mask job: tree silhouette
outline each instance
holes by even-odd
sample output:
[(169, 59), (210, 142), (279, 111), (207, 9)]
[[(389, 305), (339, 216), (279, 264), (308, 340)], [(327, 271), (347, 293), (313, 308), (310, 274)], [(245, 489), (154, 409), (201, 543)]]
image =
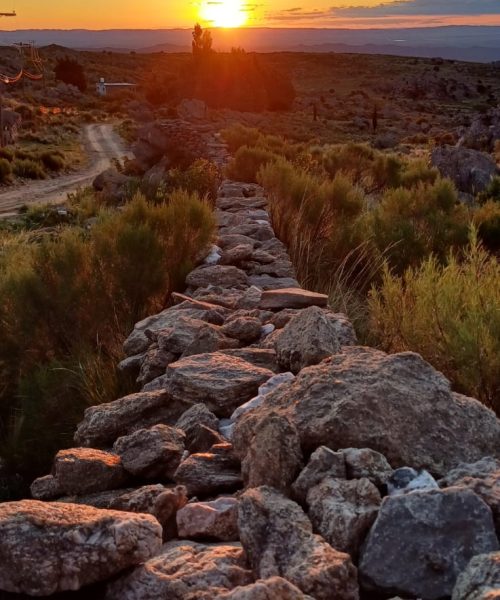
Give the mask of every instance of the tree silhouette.
[(54, 71), (56, 80), (64, 82), (64, 83), (76, 86), (83, 93), (87, 88), (87, 82), (85, 73), (82, 65), (72, 58), (67, 56), (57, 61)]
[(211, 33), (209, 30), (205, 30), (198, 24), (196, 24), (193, 31), (192, 35), (193, 39), (192, 44), (192, 48), (193, 54), (195, 58), (199, 58), (208, 55), (212, 52), (213, 41)]

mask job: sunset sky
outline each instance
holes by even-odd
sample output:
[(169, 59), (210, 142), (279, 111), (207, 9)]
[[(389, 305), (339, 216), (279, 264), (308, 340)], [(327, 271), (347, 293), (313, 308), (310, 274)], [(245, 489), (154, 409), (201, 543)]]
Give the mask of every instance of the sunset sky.
[(222, 26), (229, 25), (296, 27), (391, 27), (454, 24), (483, 24), (500, 25), (500, 0), (302, 0), (301, 5), (293, 0), (257, 0), (253, 3), (247, 3), (243, 0), (209, 0), (205, 1), (165, 0), (85, 0), (0, 0), (1, 11), (17, 10), (18, 18), (4, 19), (0, 22), (1, 29), (54, 28), (89, 28), (96, 29), (119, 28), (155, 28), (188, 27), (198, 20), (205, 24)]

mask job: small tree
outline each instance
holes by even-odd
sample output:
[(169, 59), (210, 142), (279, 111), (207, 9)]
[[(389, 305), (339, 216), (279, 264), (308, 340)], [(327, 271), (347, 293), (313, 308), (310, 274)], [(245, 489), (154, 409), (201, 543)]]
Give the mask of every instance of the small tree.
[(75, 60), (67, 56), (61, 59), (58, 59), (54, 71), (56, 80), (72, 85), (78, 88), (82, 93), (87, 89), (87, 82), (85, 73), (82, 65)]
[(193, 31), (192, 35), (193, 39), (192, 44), (192, 48), (193, 54), (195, 58), (199, 58), (207, 55), (212, 52), (213, 41), (211, 33), (209, 30), (203, 30), (199, 24), (196, 24)]

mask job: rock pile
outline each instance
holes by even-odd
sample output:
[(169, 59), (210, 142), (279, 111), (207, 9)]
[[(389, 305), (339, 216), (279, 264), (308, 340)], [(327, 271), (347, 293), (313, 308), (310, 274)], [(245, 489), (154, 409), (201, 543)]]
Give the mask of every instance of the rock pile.
[[(137, 324), (126, 342), (122, 369), (135, 374), (142, 391), (110, 403), (89, 408), (75, 433), (76, 448), (58, 452), (51, 474), (32, 483), (33, 500), (0, 505), (0, 589), (41, 596), (100, 582), (107, 600), (157, 599), (196, 600), (357, 600), (360, 595), (379, 597), (470, 600), (490, 597), (500, 586), (498, 534), (500, 530), (500, 421), (478, 401), (452, 392), (448, 381), (415, 353), (392, 355), (357, 345), (355, 333), (347, 318), (328, 309), (326, 296), (300, 289), (284, 245), (274, 237), (262, 188), (225, 181), (217, 198), (218, 238), (205, 262), (188, 275), (186, 294), (174, 294), (172, 307)], [(394, 496), (387, 491), (404, 473), (421, 478), (425, 487), (408, 492), (402, 485)]]

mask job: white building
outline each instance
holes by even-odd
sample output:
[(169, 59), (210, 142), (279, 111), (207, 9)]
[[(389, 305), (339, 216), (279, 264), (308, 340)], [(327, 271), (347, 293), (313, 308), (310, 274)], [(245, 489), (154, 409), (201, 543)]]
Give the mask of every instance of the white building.
[(101, 96), (107, 96), (109, 92), (123, 90), (130, 90), (136, 88), (136, 84), (123, 82), (121, 83), (112, 83), (106, 82), (104, 78), (101, 78), (99, 82), (96, 85), (96, 89), (97, 93)]

